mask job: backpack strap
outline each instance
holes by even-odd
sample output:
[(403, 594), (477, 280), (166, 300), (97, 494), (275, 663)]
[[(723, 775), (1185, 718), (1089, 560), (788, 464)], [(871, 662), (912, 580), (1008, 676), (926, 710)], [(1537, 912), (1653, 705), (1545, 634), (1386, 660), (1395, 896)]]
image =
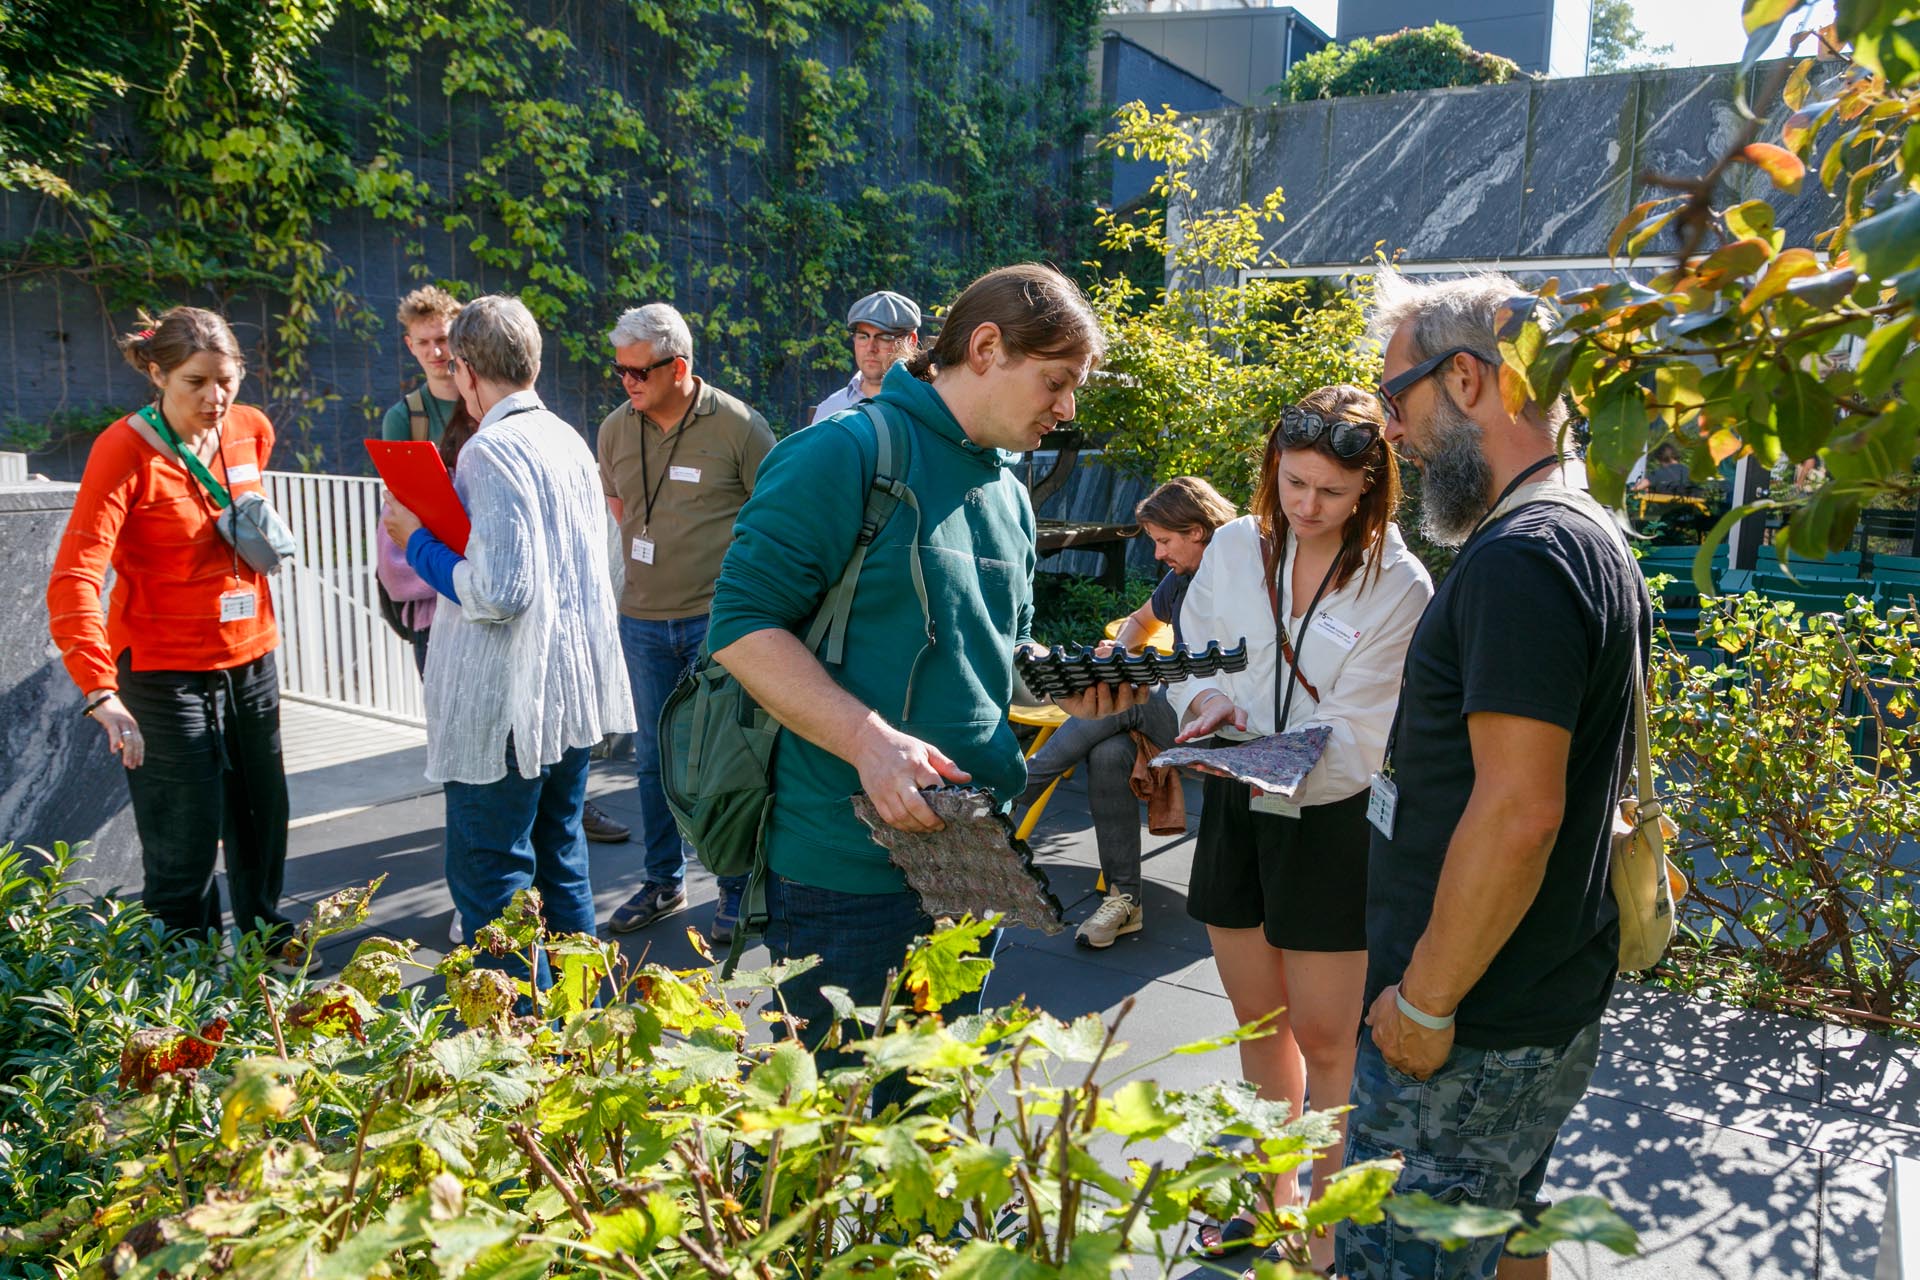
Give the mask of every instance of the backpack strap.
[(404, 402), (408, 410), (410, 433), (412, 441), (426, 441), (430, 439), (430, 421), (425, 405), (424, 394), (419, 388), (405, 395)]
[(914, 492), (902, 478), (909, 469), (909, 445), (906, 431), (874, 401), (859, 406), (873, 432), (876, 446), (876, 470), (868, 490), (862, 523), (852, 556), (836, 585), (829, 590), (805, 639), (806, 647), (832, 666), (843, 662), (848, 621), (867, 550), (899, 506), (905, 504), (914, 515), (909, 560), (911, 578), (921, 612), (926, 639), (911, 668), (901, 718), (908, 719), (918, 667), (937, 642), (920, 555), (922, 513)]

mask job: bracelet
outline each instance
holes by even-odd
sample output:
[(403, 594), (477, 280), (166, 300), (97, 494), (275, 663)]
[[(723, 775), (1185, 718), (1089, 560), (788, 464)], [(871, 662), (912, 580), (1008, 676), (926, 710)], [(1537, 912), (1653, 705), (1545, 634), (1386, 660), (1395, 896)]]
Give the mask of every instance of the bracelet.
[(1412, 1005), (1396, 985), (1395, 992), (1396, 1004), (1401, 1014), (1418, 1025), (1431, 1030), (1444, 1030), (1453, 1026), (1456, 1020), (1455, 1014), (1438, 1017), (1428, 1014)]
[(116, 695), (111, 690), (83, 707), (81, 713), (83, 717), (91, 718), (97, 709)]

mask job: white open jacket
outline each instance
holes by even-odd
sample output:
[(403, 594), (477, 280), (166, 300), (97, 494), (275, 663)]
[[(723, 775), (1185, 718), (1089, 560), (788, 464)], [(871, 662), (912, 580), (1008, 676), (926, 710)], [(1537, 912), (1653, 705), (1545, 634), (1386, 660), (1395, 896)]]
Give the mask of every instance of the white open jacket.
[[(1378, 575), (1363, 569), (1339, 589), (1326, 592), (1307, 627), (1304, 642), (1294, 642), (1303, 676), (1322, 694), (1319, 703), (1296, 686), (1285, 729), (1327, 724), (1332, 730), (1327, 749), (1292, 801), (1300, 807), (1338, 802), (1368, 788), (1371, 774), (1380, 768), (1398, 699), (1406, 654), (1416, 626), (1434, 592), (1429, 574), (1406, 545), (1396, 526), (1389, 525)], [(1222, 692), (1247, 713), (1248, 730), (1254, 737), (1274, 733), (1276, 680), (1293, 680), (1281, 656), (1267, 590), (1259, 534), (1253, 518), (1246, 515), (1217, 529), (1189, 588), (1181, 612), (1182, 636), (1195, 649), (1216, 638), (1224, 648), (1246, 638), (1250, 660), (1245, 671), (1170, 684), (1169, 703), (1184, 723), (1187, 709), (1212, 689)], [(1297, 543), (1290, 537), (1280, 577), (1280, 604), (1292, 637), (1311, 598), (1288, 599)]]
[(472, 521), (465, 557), (452, 572), (460, 604), (437, 608), (425, 676), (429, 781), (485, 784), (506, 776), (505, 749), (511, 731), (519, 774), (531, 779), (571, 748), (592, 746), (607, 733), (634, 730), (634, 710), (618, 632), (618, 616), (606, 564), (608, 514), (594, 457), (574, 428), (544, 408), (531, 390), (514, 393), (495, 404), (461, 452), (454, 486)]

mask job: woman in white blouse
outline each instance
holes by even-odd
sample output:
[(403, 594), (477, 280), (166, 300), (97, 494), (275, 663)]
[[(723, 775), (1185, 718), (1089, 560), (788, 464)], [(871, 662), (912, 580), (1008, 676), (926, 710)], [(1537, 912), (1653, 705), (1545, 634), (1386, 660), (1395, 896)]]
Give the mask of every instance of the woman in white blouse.
[[(1301, 1107), (1307, 1094), (1323, 1109), (1347, 1102), (1366, 975), (1365, 910), (1370, 775), (1382, 765), (1408, 644), (1432, 592), (1431, 579), (1392, 523), (1400, 498), (1398, 472), (1374, 395), (1353, 385), (1323, 386), (1286, 410), (1270, 438), (1250, 514), (1218, 529), (1183, 604), (1183, 635), (1249, 642), (1246, 670), (1172, 685), (1169, 697), (1188, 741), (1215, 736), (1232, 742), (1322, 724), (1332, 732), (1324, 753), (1290, 804), (1225, 778), (1208, 777), (1189, 891), (1189, 914), (1206, 924), (1222, 980), (1238, 1020), (1249, 1022), (1284, 1008), (1272, 1036), (1241, 1044), (1242, 1071), (1264, 1097)], [(1202, 1229), (1202, 1249), (1222, 1253), (1253, 1235), (1251, 1220)], [(1337, 1145), (1313, 1170), (1315, 1195), (1340, 1164)], [(1315, 1262), (1331, 1261), (1331, 1239), (1315, 1242)], [(1277, 1204), (1296, 1200), (1287, 1178), (1273, 1193)]]

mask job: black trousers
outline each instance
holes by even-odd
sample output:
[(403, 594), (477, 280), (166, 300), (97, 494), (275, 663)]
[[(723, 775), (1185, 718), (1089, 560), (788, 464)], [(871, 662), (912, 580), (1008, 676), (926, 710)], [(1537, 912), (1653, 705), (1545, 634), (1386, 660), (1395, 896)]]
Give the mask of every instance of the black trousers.
[(144, 763), (126, 772), (142, 852), (145, 908), (174, 932), (200, 934), (221, 928), (221, 899), (215, 877), (216, 855), (224, 843), (225, 867), (235, 920), (245, 930), (267, 927), (282, 936), (291, 924), (279, 911), (288, 841), (289, 802), (281, 751), (276, 659), (271, 653), (243, 666), (217, 671), (133, 671), (128, 652), (119, 658), (120, 698), (137, 721), (146, 746)]

